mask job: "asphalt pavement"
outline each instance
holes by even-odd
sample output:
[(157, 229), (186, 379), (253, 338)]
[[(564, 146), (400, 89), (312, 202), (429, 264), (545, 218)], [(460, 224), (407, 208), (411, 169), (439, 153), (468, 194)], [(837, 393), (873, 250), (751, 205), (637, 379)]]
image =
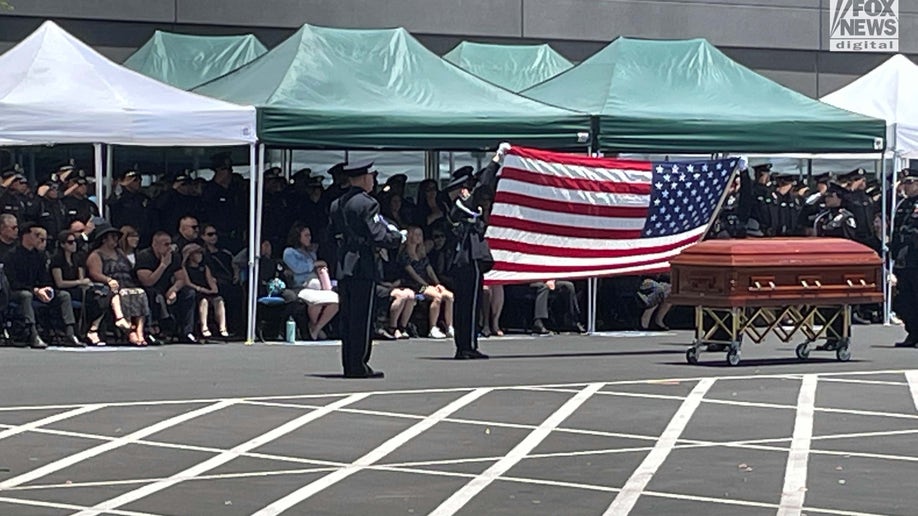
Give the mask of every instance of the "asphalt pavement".
[(744, 344), (741, 364), (729, 367), (723, 353), (703, 353), (699, 365), (686, 364), (685, 351), (693, 337), (687, 332), (502, 337), (480, 341), (491, 361), (454, 361), (451, 342), (422, 339), (377, 343), (370, 363), (387, 374), (382, 380), (341, 379), (339, 349), (334, 343), (181, 345), (141, 349), (0, 349), (0, 514), (142, 514), (151, 515), (270, 514), (566, 514), (839, 514), (915, 514), (918, 498), (914, 480), (918, 465), (918, 350), (891, 347), (903, 335), (900, 327), (855, 327), (850, 362), (838, 362), (834, 353), (813, 352), (805, 363), (795, 358), (795, 343)]

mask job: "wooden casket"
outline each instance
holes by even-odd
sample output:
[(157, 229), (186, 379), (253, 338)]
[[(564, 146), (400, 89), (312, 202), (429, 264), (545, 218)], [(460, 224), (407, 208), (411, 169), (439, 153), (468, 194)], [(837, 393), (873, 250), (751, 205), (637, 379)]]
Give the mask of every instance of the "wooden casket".
[(829, 238), (771, 238), (765, 239), (710, 240), (691, 246), (672, 259), (672, 292), (670, 300), (673, 304), (712, 307), (764, 307), (792, 305), (850, 305), (882, 302), (882, 260), (870, 248), (849, 240)]

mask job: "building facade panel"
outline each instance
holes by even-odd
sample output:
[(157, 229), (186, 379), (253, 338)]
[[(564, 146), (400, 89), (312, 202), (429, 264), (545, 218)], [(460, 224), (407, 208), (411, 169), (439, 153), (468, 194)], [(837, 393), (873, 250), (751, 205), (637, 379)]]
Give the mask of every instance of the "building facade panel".
[[(175, 22), (175, 0), (7, 0), (14, 8), (9, 11), (2, 11), (2, 16), (53, 17), (122, 21)], [(252, 2), (252, 7), (256, 6), (258, 2)]]

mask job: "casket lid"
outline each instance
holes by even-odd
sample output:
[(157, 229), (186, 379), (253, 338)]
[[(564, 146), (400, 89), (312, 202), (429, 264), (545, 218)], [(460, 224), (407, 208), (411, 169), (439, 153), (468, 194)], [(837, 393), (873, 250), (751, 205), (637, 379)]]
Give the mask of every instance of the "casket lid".
[(714, 266), (779, 266), (784, 267), (830, 265), (881, 265), (882, 261), (872, 249), (851, 240), (832, 238), (765, 238), (755, 239), (709, 240), (698, 243), (687, 248), (671, 260), (671, 265)]

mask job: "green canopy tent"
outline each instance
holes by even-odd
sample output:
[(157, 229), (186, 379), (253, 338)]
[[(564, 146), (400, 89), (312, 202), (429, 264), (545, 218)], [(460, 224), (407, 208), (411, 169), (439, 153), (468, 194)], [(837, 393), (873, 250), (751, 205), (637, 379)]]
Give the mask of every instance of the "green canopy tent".
[(590, 116), (530, 100), (482, 80), (433, 54), (403, 29), (367, 30), (336, 29), (304, 25), (294, 35), (254, 62), (198, 88), (193, 91), (239, 104), (257, 106), (259, 140), (268, 145), (293, 148), (469, 150), (491, 148), (501, 141), (547, 148), (587, 149)]
[(553, 77), (571, 68), (573, 64), (548, 45), (513, 45), (483, 44), (464, 41), (442, 57), (448, 61), (481, 78), (514, 92), (519, 92)]
[(733, 61), (705, 40), (656, 41), (619, 38), (585, 61), (556, 77), (522, 92), (530, 98), (598, 116), (598, 147), (611, 152), (684, 153), (738, 152), (751, 153), (859, 153), (880, 152), (884, 149), (885, 122), (842, 110), (812, 99), (782, 86)]
[(188, 90), (232, 71), (258, 58), (268, 50), (254, 35), (226, 36), (198, 36), (156, 31), (150, 39), (124, 62), (124, 66), (147, 76), (181, 89)]

